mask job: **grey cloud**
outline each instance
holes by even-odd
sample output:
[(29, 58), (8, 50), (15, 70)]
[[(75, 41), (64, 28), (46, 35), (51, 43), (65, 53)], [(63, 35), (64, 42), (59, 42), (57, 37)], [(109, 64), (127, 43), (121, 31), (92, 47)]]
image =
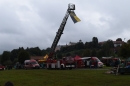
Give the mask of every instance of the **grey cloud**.
[(126, 0), (122, 1), (116, 0), (99, 0), (95, 1), (89, 0), (81, 0), (83, 1), (75, 0), (67, 0), (63, 1), (59, 0), (55, 1), (49, 0), (45, 1), (41, 0), (35, 1), (37, 0), (18, 0), (20, 1), (12, 0), (13, 1), (3, 0), (5, 1), (0, 1), (0, 9), (1, 13), (0, 16), (0, 40), (2, 40), (0, 43), (1, 48), (0, 49), (0, 53), (5, 50), (11, 50), (20, 47), (35, 47), (37, 46), (42, 49), (47, 49), (45, 48), (50, 47), (55, 37), (57, 30), (58, 30), (63, 18), (64, 17), (69, 3), (73, 3), (77, 6), (75, 12), (77, 15), (81, 20), (81, 22), (74, 24), (70, 17), (69, 18), (66, 25), (62, 36), (58, 44), (68, 44), (70, 41), (75, 42), (79, 41), (80, 39), (84, 42), (89, 41), (87, 42), (92, 41), (92, 37), (98, 37), (99, 41), (103, 41), (109, 39), (116, 40), (117, 37), (129, 39), (130, 25), (129, 10), (130, 6), (129, 5), (130, 1)]

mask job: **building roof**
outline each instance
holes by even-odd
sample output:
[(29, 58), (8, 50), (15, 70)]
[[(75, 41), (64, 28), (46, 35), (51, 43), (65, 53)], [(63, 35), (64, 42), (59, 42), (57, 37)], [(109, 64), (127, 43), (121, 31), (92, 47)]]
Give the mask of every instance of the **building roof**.
[(123, 41), (113, 41), (114, 44), (123, 44), (125, 42)]
[[(114, 44), (123, 44), (125, 42), (123, 41), (113, 41)], [(103, 44), (108, 41), (102, 41), (104, 42), (99, 42), (99, 44)]]
[(74, 45), (78, 43), (75, 42), (69, 42), (69, 45)]
[(44, 58), (44, 56), (30, 56), (30, 59), (40, 60)]

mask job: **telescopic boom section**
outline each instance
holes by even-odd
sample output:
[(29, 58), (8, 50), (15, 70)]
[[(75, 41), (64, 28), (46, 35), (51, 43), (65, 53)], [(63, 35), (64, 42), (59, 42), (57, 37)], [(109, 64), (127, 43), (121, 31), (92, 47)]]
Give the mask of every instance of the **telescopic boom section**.
[(56, 47), (58, 43), (60, 38), (63, 33), (64, 28), (66, 24), (68, 18), (71, 11), (71, 10), (75, 10), (75, 5), (73, 4), (69, 4), (68, 7), (67, 11), (64, 18), (63, 19), (63, 20), (59, 28), (57, 33), (56, 34), (55, 38), (52, 44), (51, 48), (48, 59), (52, 58), (54, 54), (55, 50)]
[(55, 49), (58, 43), (60, 38), (63, 33), (64, 28), (66, 24), (67, 20), (69, 16), (69, 14), (68, 9), (66, 13), (66, 14), (59, 28), (55, 38), (51, 47), (51, 50), (49, 54), (49, 58), (52, 58), (55, 51)]

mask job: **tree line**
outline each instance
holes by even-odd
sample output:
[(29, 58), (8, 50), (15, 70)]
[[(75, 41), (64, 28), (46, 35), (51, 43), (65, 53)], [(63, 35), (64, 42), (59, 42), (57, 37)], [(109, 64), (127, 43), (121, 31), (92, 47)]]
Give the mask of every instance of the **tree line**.
[[(124, 59), (129, 57), (130, 55), (130, 40), (129, 40), (126, 42), (122, 41), (122, 39), (121, 38), (117, 38), (116, 41), (110, 40), (110, 39), (101, 43), (101, 41), (99, 44), (98, 39), (97, 37), (93, 37), (92, 40), (92, 41), (84, 43), (81, 41), (80, 41), (74, 45), (68, 46), (70, 45), (68, 45), (61, 47), (61, 49), (60, 50), (56, 52), (58, 58), (59, 56), (60, 58), (64, 56), (73, 55), (78, 55), (82, 57), (96, 57), (100, 58), (105, 57), (117, 57), (124, 58)], [(116, 44), (118, 45), (114, 46), (115, 43), (114, 42), (118, 43)]]
[(42, 51), (39, 47), (29, 48), (28, 47), (25, 49), (22, 47), (17, 48), (19, 49), (14, 49), (11, 51), (3, 51), (2, 55), (0, 55), (0, 63), (4, 65), (11, 65), (17, 63), (15, 62), (20, 62), (22, 65), (24, 62), (24, 60), (30, 59), (30, 56), (43, 56), (47, 54), (48, 52), (48, 51), (43, 49)]
[[(95, 56), (99, 58), (104, 57), (111, 57), (109, 56), (117, 57), (128, 58), (130, 55), (130, 41), (129, 39), (127, 43), (124, 42), (121, 47), (121, 45), (119, 45), (115, 47), (113, 41), (114, 40), (108, 40), (102, 43), (102, 44), (98, 42), (98, 38), (93, 36), (92, 41), (84, 43), (81, 40), (74, 45), (70, 45), (62, 46), (61, 49), (56, 51), (54, 55), (54, 58), (61, 58), (65, 56), (69, 56), (72, 55), (70, 56), (78, 55), (82, 57), (91, 57)], [(30, 56), (44, 56), (49, 53), (50, 49), (51, 48), (47, 48), (42, 50), (38, 47), (30, 48), (27, 47), (25, 50), (23, 47), (19, 47), (18, 49), (14, 49), (11, 51), (3, 51), (3, 52), (0, 56), (0, 63), (4, 65), (11, 65), (17, 63), (15, 62), (20, 62), (22, 64), (26, 59), (30, 59)], [(122, 43), (122, 39), (118, 37), (116, 41), (121, 41)]]

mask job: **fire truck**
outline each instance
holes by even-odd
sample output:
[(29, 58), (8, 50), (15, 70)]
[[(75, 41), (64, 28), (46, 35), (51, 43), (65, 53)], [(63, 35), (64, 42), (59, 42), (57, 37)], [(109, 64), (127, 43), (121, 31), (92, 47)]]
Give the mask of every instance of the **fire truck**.
[(69, 57), (65, 58), (59, 60), (54, 58), (53, 56), (55, 52), (55, 49), (58, 43), (60, 38), (63, 33), (64, 28), (66, 24), (67, 20), (69, 16), (69, 14), (72, 19), (74, 23), (81, 21), (80, 20), (76, 15), (74, 12), (75, 8), (75, 5), (74, 4), (70, 4), (69, 3), (68, 8), (66, 12), (65, 17), (64, 17), (62, 22), (57, 32), (54, 40), (52, 44), (51, 49), (48, 56), (47, 63), (47, 69), (67, 69), (65, 68), (70, 69), (71, 69), (75, 67), (74, 62), (72, 58), (73, 57)]

